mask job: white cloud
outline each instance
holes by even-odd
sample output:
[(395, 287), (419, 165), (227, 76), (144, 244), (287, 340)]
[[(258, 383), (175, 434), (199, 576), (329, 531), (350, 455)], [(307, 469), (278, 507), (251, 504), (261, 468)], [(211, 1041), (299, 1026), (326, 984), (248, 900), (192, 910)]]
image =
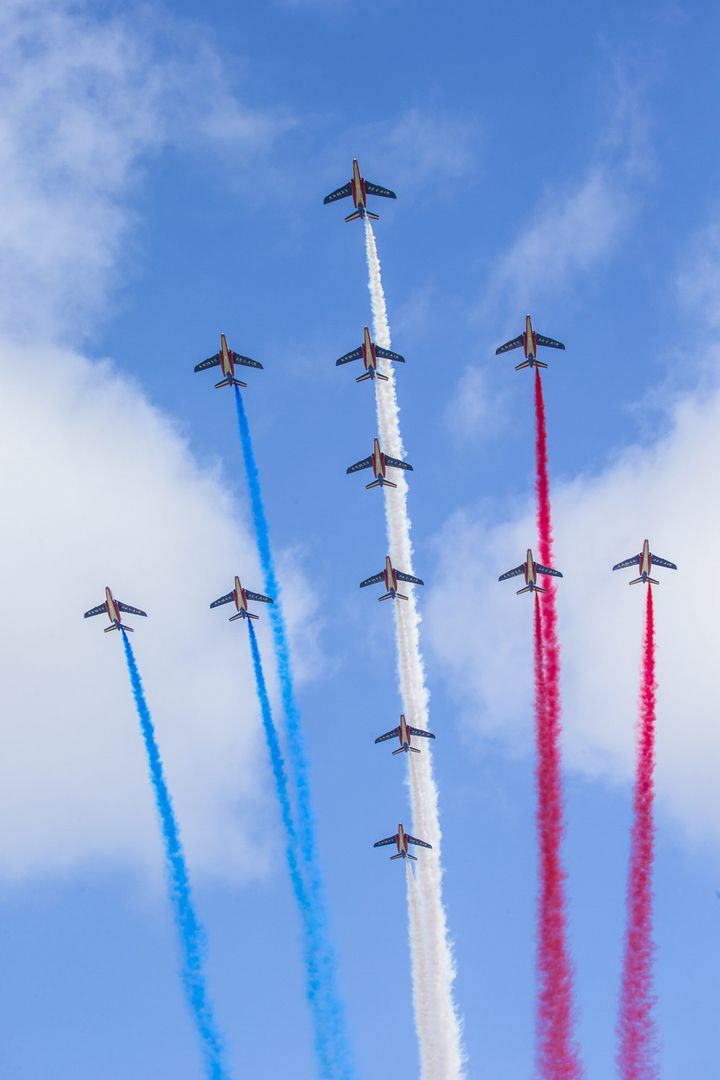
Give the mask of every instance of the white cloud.
[(228, 73), (196, 26), (191, 36), (182, 23), (154, 21), (147, 9), (98, 21), (90, 5), (43, 0), (4, 3), (0, 12), (0, 62), (3, 72), (0, 105), (0, 332), (21, 338), (31, 326), (34, 338), (84, 338), (99, 310), (104, 310), (114, 279), (119, 246), (133, 218), (124, 202), (138, 176), (142, 161), (171, 142), (183, 144), (200, 138), (221, 143), (226, 151), (257, 148), (285, 125), (286, 119), (243, 107), (227, 90)]
[(638, 181), (647, 178), (653, 162), (647, 131), (647, 121), (639, 87), (629, 82), (621, 68), (616, 68), (610, 121), (598, 137), (589, 163), (579, 178), (569, 182), (559, 179), (547, 187), (534, 216), (496, 263), (481, 308), (486, 316), (501, 307), (517, 322), (517, 311), (533, 310), (545, 299), (563, 291), (578, 273), (586, 273), (610, 257), (638, 205)]
[[(676, 403), (666, 430), (652, 445), (627, 447), (599, 476), (585, 476), (554, 486), (553, 501), (557, 567), (566, 575), (559, 588), (559, 614), (563, 655), (563, 688), (566, 762), (587, 774), (624, 782), (633, 770), (644, 588), (627, 586), (628, 574), (610, 573), (612, 564), (638, 552), (646, 535), (655, 553), (678, 562), (680, 572), (664, 571), (656, 596), (658, 639), (658, 779), (660, 796), (669, 812), (692, 836), (720, 841), (720, 805), (717, 798), (717, 778), (720, 767), (720, 726), (717, 721), (713, 616), (720, 602), (720, 580), (713, 571), (714, 550), (720, 531), (720, 506), (714, 495), (720, 442), (720, 390), (686, 397)], [(516, 598), (511, 583), (497, 583), (499, 574), (522, 560), (526, 547), (535, 545), (534, 513), (526, 507), (505, 524), (493, 525), (469, 515), (458, 515), (445, 526), (439, 575), (430, 591), (425, 626), (433, 648), (469, 725), (526, 750), (532, 741), (531, 605), (526, 597)], [(458, 565), (464, 569), (461, 592), (456, 589)], [(446, 597), (452, 592), (455, 600), (449, 611)]]
[[(108, 362), (93, 363), (57, 342), (83, 339), (92, 321), (104, 313), (117, 269), (120, 244), (134, 218), (128, 202), (145, 156), (177, 137), (227, 138), (238, 151), (251, 149), (274, 131), (272, 120), (245, 109), (222, 88), (226, 72), (209, 54), (197, 27), (155, 22), (146, 9), (99, 21), (88, 4), (25, 1), (5, 4), (0, 13), (0, 204), (0, 443), (2, 448), (0, 558), (3, 673), (0, 685), (3, 749), (0, 759), (0, 874), (7, 878), (64, 871), (88, 861), (123, 861), (160, 868), (158, 833), (145, 760), (118, 634), (102, 634), (103, 618), (83, 621), (82, 612), (101, 601), (107, 583), (122, 600), (148, 610), (149, 620), (137, 619), (134, 642), (193, 869), (235, 878), (264, 871), (264, 821), (275, 810), (266, 792), (265, 761), (243, 623), (228, 626), (225, 611), (209, 612), (209, 602), (230, 588), (235, 573), (262, 589), (254, 545), (227, 492), (221, 471), (201, 468), (175, 426)], [(297, 626), (308, 595), (295, 566), (283, 577), (290, 625)], [(217, 397), (231, 425), (232, 402)], [(266, 618), (259, 626), (269, 658)]]

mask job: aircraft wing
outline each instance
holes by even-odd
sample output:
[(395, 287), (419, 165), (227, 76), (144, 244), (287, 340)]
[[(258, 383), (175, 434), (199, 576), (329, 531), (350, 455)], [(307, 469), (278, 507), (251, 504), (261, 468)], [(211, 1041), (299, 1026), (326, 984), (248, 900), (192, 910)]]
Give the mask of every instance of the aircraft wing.
[(359, 587), (364, 587), (381, 582), (384, 578), (384, 571), (382, 571), (377, 574), (361, 582)]
[(267, 596), (253, 592), (249, 590), (245, 590), (246, 595), (248, 599), (259, 602), (270, 603), (270, 604), (274, 603), (274, 600)]
[(677, 569), (677, 567), (674, 563), (657, 556), (651, 553), (652, 562), (653, 564), (665, 567), (671, 569)]
[(398, 468), (410, 471), (414, 471), (413, 466), (406, 462), (395, 459), (385, 455), (385, 464), (395, 468)]
[(259, 362), (255, 360), (237, 353), (233, 352), (232, 355), (235, 363), (243, 366), (254, 367), (252, 368), (262, 369), (263, 365)]
[(405, 362), (405, 358), (399, 354), (383, 348), (376, 346), (376, 355), (379, 357), (397, 362)]
[(641, 558), (641, 554), (637, 554), (613, 566), (613, 571), (615, 570), (624, 568), (639, 564)]
[(226, 604), (234, 599), (234, 591), (219, 598), (210, 604), (210, 608), (214, 608)]
[(326, 196), (323, 201), (324, 204), (328, 204), (351, 195), (351, 182), (349, 181), (348, 183)]
[(408, 726), (408, 732), (412, 735), (418, 737), (426, 737), (431, 739), (435, 739), (435, 734), (421, 729), (418, 729)]
[(395, 737), (396, 738), (398, 737), (400, 732), (400, 728), (396, 726), (396, 728), (382, 735), (375, 739), (375, 744), (382, 742)]
[(543, 566), (535, 562), (535, 569), (540, 573), (550, 576), (563, 577), (562, 573), (555, 569)]
[(107, 612), (107, 606), (105, 602), (91, 609), (84, 613), (84, 618), (95, 616)]
[(147, 613), (141, 610), (121, 602), (117, 600), (117, 605), (120, 611), (130, 614), (140, 616), (147, 617)]
[(368, 457), (352, 465), (346, 469), (346, 473), (348, 474), (367, 468), (371, 467), (372, 463), (372, 456), (368, 456)]
[(398, 835), (396, 834), (392, 836), (379, 841), (375, 842), (373, 846), (375, 848), (392, 844), (397, 844)]
[(496, 355), (512, 350), (521, 346), (523, 340), (520, 334), (519, 336), (507, 342), (496, 349)]
[(525, 569), (525, 564), (522, 564), (508, 571), (501, 575), (498, 579), (498, 581), (502, 581), (524, 573)]
[(194, 371), (196, 372), (220, 365), (221, 361), (221, 356), (219, 352), (198, 364), (194, 367)]
[(418, 578), (400, 571), (396, 570), (397, 578), (403, 581), (420, 585), (424, 585), (424, 581)]
[(432, 845), (424, 841), (414, 837), (406, 833), (405, 835), (408, 842), (409, 843), (426, 848), (431, 849)]
[(355, 349), (336, 360), (336, 366), (339, 366), (362, 357), (362, 347)]
[(540, 334), (536, 334), (537, 341), (538, 345), (542, 345), (544, 346), (562, 350), (565, 350), (565, 345), (557, 340), (546, 337)]
[(366, 180), (365, 182), (365, 186), (367, 194), (395, 199), (397, 198), (396, 194), (392, 191), (386, 188), (374, 184)]

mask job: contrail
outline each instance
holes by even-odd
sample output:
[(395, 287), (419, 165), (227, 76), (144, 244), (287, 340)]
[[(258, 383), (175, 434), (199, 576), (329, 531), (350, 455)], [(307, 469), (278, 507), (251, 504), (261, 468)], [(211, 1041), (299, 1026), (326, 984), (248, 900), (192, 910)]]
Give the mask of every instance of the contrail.
[(338, 984), (335, 953), (330, 941), (324, 889), (320, 872), (315, 835), (315, 825), (311, 805), (309, 772), (299, 711), (296, 705), (288, 636), (281, 603), (281, 592), (272, 555), (268, 526), (261, 492), (259, 474), (243, 400), (238, 388), (234, 387), (238, 427), (248, 483), (250, 502), (266, 593), (274, 598), (274, 604), (269, 608), (278, 677), (286, 725), (288, 757), (296, 795), (296, 829), (304, 878), (315, 930), (313, 940), (318, 952), (314, 960), (314, 968), (321, 983), (319, 998), (323, 1011), (322, 1030), (316, 1037), (325, 1040), (333, 1055), (333, 1070), (329, 1075), (340, 1080), (352, 1080), (355, 1074), (345, 1016), (345, 1010)]
[(225, 1080), (228, 1076), (223, 1060), (223, 1046), (207, 991), (203, 962), (205, 946), (205, 935), (194, 909), (185, 857), (156, 739), (154, 729), (133, 650), (127, 635), (123, 629), (122, 636), (127, 666), (148, 760), (149, 769), (165, 847), (166, 868), (183, 960), (182, 978), (185, 991), (201, 1041), (207, 1075), (213, 1080)]
[[(560, 660), (554, 583), (550, 578), (541, 602), (535, 593), (535, 655), (536, 659), (537, 819), (540, 862), (540, 892), (538, 908), (538, 948), (537, 1062), (539, 1073), (546, 1080), (577, 1080), (583, 1073), (573, 1035), (574, 1003), (573, 972), (567, 945), (565, 878), (560, 851), (564, 832), (562, 782), (560, 764)], [(548, 469), (546, 421), (541, 379), (535, 367), (536, 448), (536, 487), (540, 562), (553, 567), (553, 544)]]
[(257, 640), (252, 620), (248, 619), (247, 623), (258, 697), (261, 709), (263, 728), (270, 757), (273, 776), (285, 834), (285, 852), (294, 895), (300, 912), (303, 928), (308, 1001), (312, 1012), (315, 1031), (315, 1046), (322, 1078), (348, 1075), (336, 1058), (336, 1048), (331, 1041), (331, 1034), (338, 1023), (327, 1024), (328, 1009), (332, 1009), (334, 1002), (325, 1000), (324, 986), (335, 981), (335, 973), (327, 968), (332, 961), (325, 951), (321, 928), (315, 917), (315, 910), (308, 896), (298, 862), (296, 829), (294, 824), (286, 770), (276, 728), (274, 723)]
[[(414, 831), (432, 845), (434, 851), (416, 865), (416, 879), (409, 878), (408, 904), (411, 924), (411, 956), (416, 1027), (419, 1041), (422, 1080), (457, 1080), (464, 1075), (465, 1056), (462, 1042), (461, 1025), (453, 995), (455, 967), (442, 895), (441, 833), (438, 809), (438, 795), (433, 773), (430, 748), (417, 755), (409, 755), (409, 779)], [(426, 686), (419, 631), (420, 619), (413, 590), (409, 589), (409, 599), (394, 604), (400, 686), (405, 713), (417, 727), (429, 728), (429, 694)], [(385, 516), (391, 558), (395, 566), (412, 575), (411, 524), (407, 509), (407, 483), (401, 474), (396, 491), (385, 491)], [(392, 363), (382, 360), (378, 361), (388, 382), (375, 381), (375, 399), (380, 440), (386, 453), (402, 459), (404, 454)], [(375, 238), (370, 222), (365, 218), (365, 237), (375, 341), (383, 348), (390, 349), (391, 339)]]
[(653, 989), (652, 880), (654, 849), (654, 822), (653, 818), (655, 713), (655, 641), (652, 587), (648, 585), (644, 636), (634, 809), (627, 901), (627, 920), (618, 1030), (619, 1046), (617, 1061), (620, 1076), (625, 1080), (654, 1080), (659, 1074), (657, 1059), (657, 1037), (652, 1012), (655, 1001)]

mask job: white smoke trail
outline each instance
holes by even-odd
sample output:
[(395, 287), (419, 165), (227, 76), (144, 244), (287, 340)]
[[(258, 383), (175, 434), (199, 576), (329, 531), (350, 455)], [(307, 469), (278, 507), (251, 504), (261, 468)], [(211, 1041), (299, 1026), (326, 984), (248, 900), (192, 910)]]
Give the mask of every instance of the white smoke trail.
[[(437, 788), (433, 776), (430, 746), (417, 755), (409, 755), (409, 778), (414, 834), (432, 844), (433, 852), (416, 864), (416, 877), (408, 876), (408, 901), (415, 1015), (420, 1051), (422, 1080), (458, 1080), (465, 1075), (461, 1024), (453, 997), (455, 967), (442, 897), (441, 831), (439, 821)], [(420, 619), (412, 586), (407, 600), (395, 603), (395, 613), (399, 677), (405, 714), (411, 725), (429, 729), (429, 694), (426, 686), (419, 631)], [(407, 482), (401, 473), (396, 490), (384, 489), (389, 552), (394, 566), (413, 575), (411, 524), (407, 509)], [(404, 453), (392, 362), (379, 359), (378, 366), (388, 382), (375, 380), (378, 433), (383, 451), (402, 460)], [(370, 222), (365, 218), (365, 234), (375, 342), (383, 348), (390, 349), (391, 339), (375, 238)]]

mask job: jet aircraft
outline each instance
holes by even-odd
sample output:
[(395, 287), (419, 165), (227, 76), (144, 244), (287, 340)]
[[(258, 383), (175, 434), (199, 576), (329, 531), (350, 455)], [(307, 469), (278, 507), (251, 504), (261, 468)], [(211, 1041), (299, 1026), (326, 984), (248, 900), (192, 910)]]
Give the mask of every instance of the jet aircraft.
[(351, 180), (324, 198), (324, 204), (328, 204), (352, 195), (353, 203), (356, 208), (354, 212), (345, 217), (346, 222), (367, 217), (373, 220), (379, 220), (379, 215), (367, 210), (367, 195), (373, 195), (396, 199), (396, 194), (392, 191), (369, 182), (361, 177), (358, 162), (354, 158), (353, 163)]
[(365, 485), (367, 489), (386, 486), (396, 488), (397, 484), (386, 479), (386, 471), (387, 467), (413, 471), (413, 466), (406, 462), (387, 456), (380, 448), (379, 440), (375, 438), (373, 442), (373, 449), (372, 454), (347, 468), (346, 473), (350, 474), (368, 468), (373, 468), (375, 480)]
[(239, 619), (258, 619), (259, 616), (250, 612), (247, 605), (248, 600), (272, 604), (274, 600), (264, 595), (253, 592), (242, 587), (239, 577), (235, 575), (235, 585), (233, 591), (219, 598), (210, 604), (211, 609), (234, 601), (237, 610), (236, 614), (230, 617), (229, 621), (235, 621)]
[(400, 594), (397, 590), (399, 581), (409, 582), (418, 585), (424, 585), (423, 580), (394, 569), (389, 554), (386, 558), (385, 569), (365, 580), (360, 583), (361, 588), (384, 581), (386, 593), (378, 598), (381, 602), (388, 599), (409, 599), (406, 595)]
[(521, 335), (507, 342), (496, 349), (496, 356), (522, 346), (526, 359), (515, 367), (515, 371), (534, 366), (548, 368), (547, 364), (537, 359), (537, 350), (539, 345), (558, 349), (565, 350), (565, 345), (557, 340), (546, 337), (536, 332), (533, 327), (531, 316), (527, 314), (525, 318), (525, 330)]
[(133, 632), (133, 628), (122, 622), (121, 612), (147, 617), (146, 612), (118, 601), (114, 597), (109, 587), (105, 587), (106, 598), (103, 603), (85, 612), (83, 618), (87, 618), (106, 613), (110, 619), (111, 625), (103, 629), (105, 633), (115, 630)]
[(534, 561), (532, 550), (528, 548), (526, 561), (518, 566), (501, 575), (498, 580), (503, 581), (518, 575), (524, 574), (526, 586), (517, 591), (517, 595), (527, 593), (548, 591), (543, 587), (537, 585), (537, 574), (540, 573), (551, 576), (562, 577), (562, 573), (555, 569), (543, 566)]
[(220, 365), (224, 378), (214, 386), (220, 388), (227, 386), (247, 387), (246, 383), (235, 377), (235, 369), (236, 365), (246, 366), (259, 369), (263, 368), (262, 364), (253, 359), (236, 353), (229, 349), (225, 335), (221, 333), (220, 344), (220, 351), (195, 366), (194, 371), (197, 372)]
[(435, 735), (430, 732), (412, 727), (407, 724), (404, 714), (401, 714), (399, 726), (375, 739), (375, 744), (383, 742), (394, 737), (398, 737), (400, 742), (399, 748), (391, 752), (393, 756), (403, 753), (411, 752), (420, 753), (420, 750), (411, 745), (411, 736), (435, 739)]
[(394, 352), (382, 348), (373, 342), (368, 327), (364, 327), (362, 345), (337, 359), (336, 366), (343, 365), (357, 359), (362, 359), (365, 372), (355, 380), (359, 382), (376, 378), (383, 381), (388, 381), (388, 377), (377, 371), (377, 357), (397, 362), (405, 362), (404, 357)]
[(651, 553), (649, 549), (649, 541), (644, 539), (642, 552), (613, 566), (612, 571), (636, 565), (639, 569), (640, 576), (630, 581), (630, 585), (640, 583), (659, 584), (658, 580), (650, 576), (653, 564), (670, 569), (677, 569), (676, 564)]
[(411, 844), (419, 846), (424, 848), (431, 849), (432, 845), (405, 832), (402, 824), (398, 824), (398, 832), (394, 835), (377, 842), (373, 845), (375, 848), (392, 844), (395, 844), (397, 848), (397, 853), (390, 857), (391, 861), (402, 858), (417, 861), (417, 857), (409, 853), (408, 846)]

